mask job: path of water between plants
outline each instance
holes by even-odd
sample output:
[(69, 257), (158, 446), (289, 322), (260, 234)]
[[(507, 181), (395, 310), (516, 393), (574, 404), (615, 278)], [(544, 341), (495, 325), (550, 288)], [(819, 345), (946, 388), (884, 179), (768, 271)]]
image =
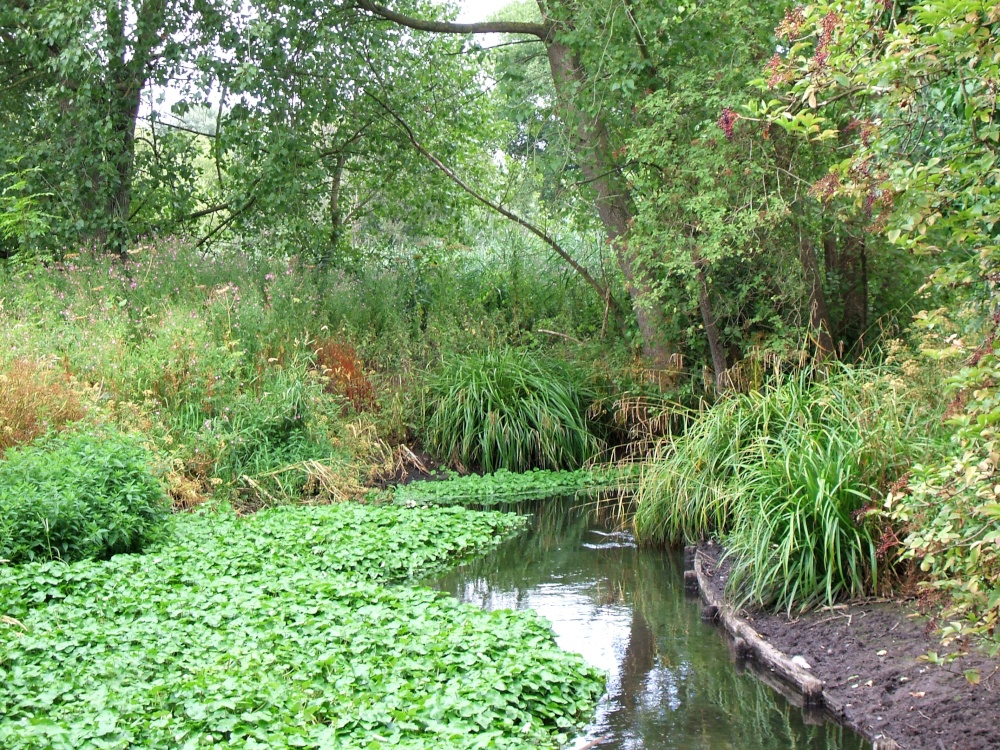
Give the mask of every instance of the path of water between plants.
[(521, 511), (534, 513), (529, 529), (492, 553), (453, 570), (433, 585), (483, 609), (533, 609), (551, 621), (560, 647), (580, 653), (591, 663), (608, 672), (608, 689), (578, 746), (605, 736), (601, 750), (858, 750), (868, 746), (862, 738), (840, 726), (794, 706), (750, 674), (736, 669), (721, 633), (701, 620), (699, 603), (684, 593), (681, 556), (654, 549), (637, 548), (630, 536), (589, 517), (572, 500), (552, 500)]

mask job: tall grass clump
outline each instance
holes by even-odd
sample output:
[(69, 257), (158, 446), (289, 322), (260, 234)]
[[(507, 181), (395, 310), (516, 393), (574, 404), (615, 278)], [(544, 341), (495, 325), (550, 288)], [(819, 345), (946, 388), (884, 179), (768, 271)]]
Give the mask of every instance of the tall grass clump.
[(604, 443), (593, 431), (587, 416), (588, 406), (596, 400), (597, 394), (582, 373), (561, 362), (544, 358), (525, 350), (501, 349), (451, 359), (429, 382), (426, 395), (423, 440), (426, 448), (452, 465), (492, 472), (501, 469), (524, 471), (534, 468), (553, 469), (576, 469), (600, 450)]
[(722, 538), (728, 549), (733, 566), (728, 592), (743, 604), (804, 609), (816, 604), (875, 591), (880, 583), (879, 550), (883, 529), (874, 501), (928, 445), (931, 419), (891, 370), (836, 366), (821, 373), (806, 372), (751, 393), (734, 395), (693, 417), (685, 433), (662, 442), (639, 486), (636, 531), (643, 540), (675, 543), (694, 542), (712, 535)]
[(150, 472), (151, 454), (134, 439), (112, 430), (91, 427), (91, 432), (67, 432), (40, 439), (27, 446), (11, 448), (0, 463), (0, 561), (16, 564), (41, 559), (61, 559), (67, 561), (106, 558), (118, 553), (138, 551), (158, 530), (170, 512), (160, 481)]

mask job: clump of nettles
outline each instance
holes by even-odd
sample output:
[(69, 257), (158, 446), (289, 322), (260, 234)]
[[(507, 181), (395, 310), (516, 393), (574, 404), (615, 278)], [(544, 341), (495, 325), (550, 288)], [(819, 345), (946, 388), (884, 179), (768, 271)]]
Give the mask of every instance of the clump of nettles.
[(40, 439), (29, 445), (10, 449), (0, 464), (0, 561), (16, 564), (34, 560), (59, 559), (70, 561), (85, 559), (105, 559), (117, 553), (139, 551), (162, 526), (169, 513), (169, 506), (160, 482), (150, 469), (151, 454), (133, 438), (108, 429), (94, 432), (68, 432)]

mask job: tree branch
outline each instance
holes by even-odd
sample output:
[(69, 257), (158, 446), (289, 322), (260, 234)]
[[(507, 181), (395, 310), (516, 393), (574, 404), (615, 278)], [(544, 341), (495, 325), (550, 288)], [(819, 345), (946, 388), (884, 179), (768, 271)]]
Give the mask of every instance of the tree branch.
[(188, 215), (174, 220), (174, 223), (186, 223), (205, 216), (231, 209), (231, 203), (223, 203), (199, 210)]
[(165, 127), (169, 129), (185, 132), (198, 136), (212, 139), (216, 137), (214, 134), (207, 133), (163, 120), (155, 120), (149, 117), (141, 116), (137, 116), (136, 120), (141, 120)]
[(370, 91), (364, 93), (371, 98), (400, 126), (415, 149), (430, 161), (453, 182), (477, 201), (526, 229), (540, 239), (580, 275), (589, 286), (596, 291), (601, 298), (607, 300), (617, 320), (622, 321), (623, 317), (620, 309), (606, 288), (597, 281), (593, 276), (550, 236), (546, 232), (500, 205), (483, 196), (465, 182), (455, 173), (422, 145), (406, 122)]
[(390, 21), (415, 30), (433, 33), (467, 34), (504, 33), (527, 34), (538, 38), (543, 41), (548, 41), (552, 32), (552, 26), (548, 24), (502, 21), (495, 21), (475, 23), (459, 23), (423, 20), (400, 14), (368, 0), (355, 0), (354, 6)]
[(199, 249), (207, 244), (213, 237), (236, 221), (239, 217), (253, 206), (257, 202), (257, 197), (251, 197), (245, 205), (236, 211), (232, 212), (226, 219), (213, 229), (209, 233), (198, 240), (194, 247), (195, 250)]

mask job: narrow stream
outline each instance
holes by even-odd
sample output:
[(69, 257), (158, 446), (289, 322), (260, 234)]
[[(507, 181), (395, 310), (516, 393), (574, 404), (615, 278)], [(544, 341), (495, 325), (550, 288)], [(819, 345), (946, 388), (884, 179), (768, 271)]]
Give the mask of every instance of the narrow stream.
[(859, 750), (867, 746), (862, 738), (820, 716), (794, 706), (749, 673), (740, 672), (731, 659), (723, 636), (714, 626), (701, 622), (698, 600), (684, 595), (681, 556), (636, 546), (630, 537), (591, 519), (571, 501), (552, 501), (535, 506), (530, 528), (489, 555), (457, 568), (433, 584), (463, 601), (485, 608), (533, 609), (550, 621), (561, 648), (577, 652), (608, 674), (607, 691), (578, 746), (605, 736), (601, 750)]

